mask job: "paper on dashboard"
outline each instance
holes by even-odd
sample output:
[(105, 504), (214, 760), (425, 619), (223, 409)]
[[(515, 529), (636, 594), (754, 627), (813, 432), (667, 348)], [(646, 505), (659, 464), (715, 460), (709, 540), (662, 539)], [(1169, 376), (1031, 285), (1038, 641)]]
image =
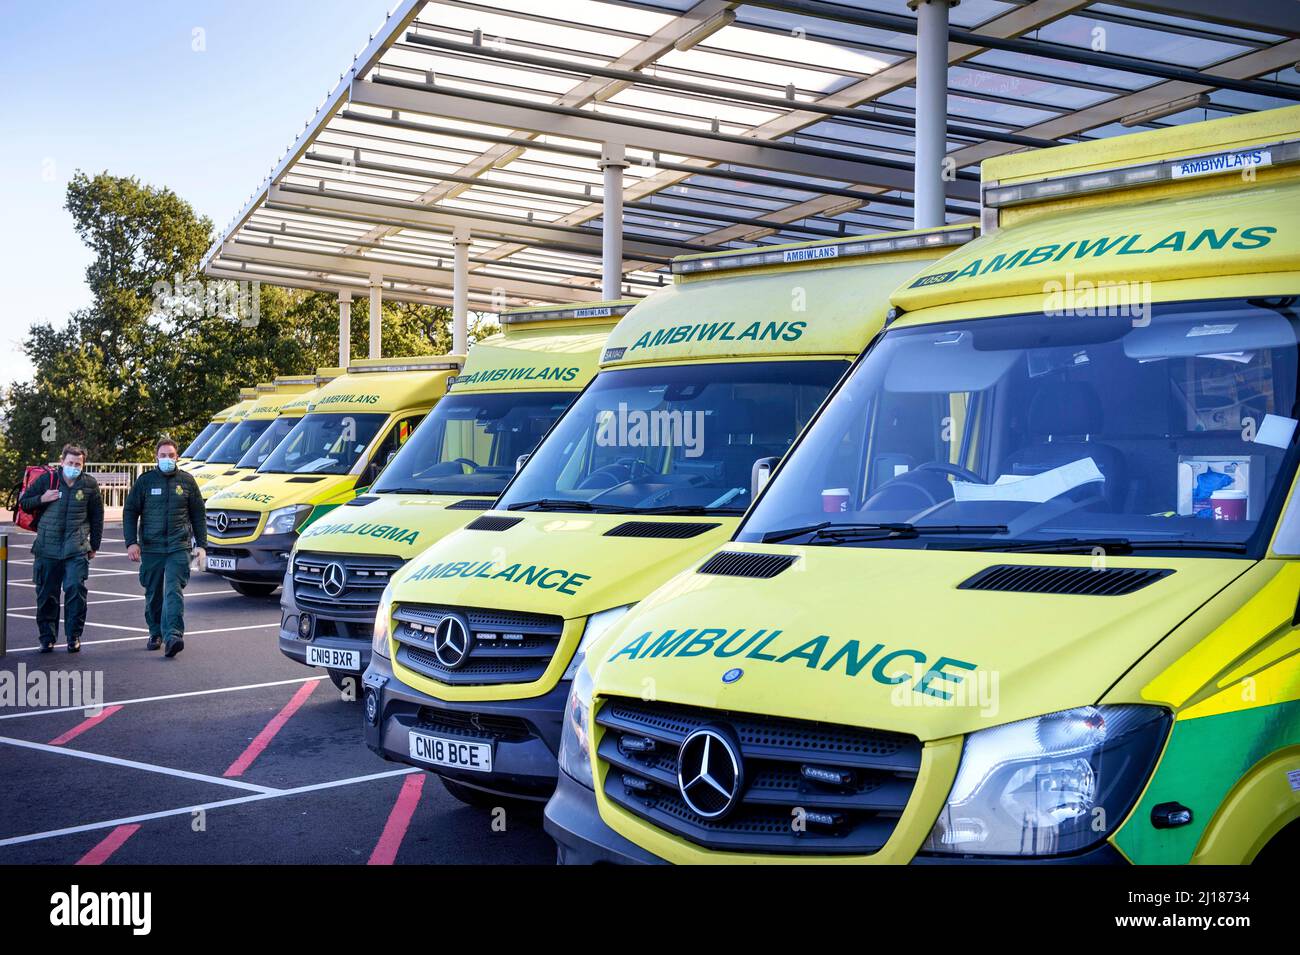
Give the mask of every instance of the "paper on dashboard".
[(1090, 456), (1036, 475), (1028, 476), (1002, 475), (992, 484), (983, 485), (970, 482), (953, 482), (954, 499), (958, 502), (983, 501), (997, 501), (1043, 503), (1087, 483), (1105, 481), (1104, 476)]

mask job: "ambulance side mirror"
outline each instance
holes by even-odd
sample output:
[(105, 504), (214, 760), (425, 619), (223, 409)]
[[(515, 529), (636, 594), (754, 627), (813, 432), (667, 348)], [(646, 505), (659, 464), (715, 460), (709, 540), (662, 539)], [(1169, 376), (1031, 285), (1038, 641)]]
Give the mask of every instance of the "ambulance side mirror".
[(530, 454), (522, 454), (517, 457), (515, 463), (515, 472), (518, 473), (530, 456)]
[(751, 502), (756, 499), (770, 478), (780, 459), (774, 456), (755, 459), (751, 471)]

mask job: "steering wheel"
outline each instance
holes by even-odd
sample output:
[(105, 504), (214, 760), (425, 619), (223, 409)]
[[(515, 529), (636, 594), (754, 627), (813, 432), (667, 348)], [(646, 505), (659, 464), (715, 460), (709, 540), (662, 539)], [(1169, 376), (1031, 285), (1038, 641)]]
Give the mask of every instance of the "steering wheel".
[(461, 457), (450, 459), (450, 463), (457, 463), (468, 467), (472, 473), (481, 470), (480, 466), (475, 461)]
[(578, 489), (611, 489), (625, 483), (633, 483), (640, 477), (645, 477), (653, 474), (653, 470), (638, 457), (623, 458), (595, 470), (579, 483)]
[(865, 502), (864, 508), (905, 511), (914, 509), (917, 514), (950, 500), (952, 494), (949, 483), (942, 475), (949, 475), (980, 484), (986, 483), (979, 475), (961, 466), (937, 461), (919, 465), (885, 483)]

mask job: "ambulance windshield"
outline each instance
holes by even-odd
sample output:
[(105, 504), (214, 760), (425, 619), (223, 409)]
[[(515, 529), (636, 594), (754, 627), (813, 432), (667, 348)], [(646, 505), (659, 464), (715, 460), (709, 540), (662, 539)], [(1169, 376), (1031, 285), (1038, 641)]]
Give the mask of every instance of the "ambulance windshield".
[(559, 422), (504, 494), (498, 506), (512, 509), (603, 510), (627, 512), (740, 514), (749, 504), (755, 461), (782, 456), (847, 367), (841, 360), (787, 361), (725, 362), (615, 369), (602, 372)]
[(897, 328), (888, 332), (856, 368), (742, 527), (739, 538), (747, 541), (1114, 553), (1162, 549), (1223, 556), (1261, 552), (1289, 487), (1297, 453), (1297, 299), (1288, 298), (1147, 304), (1131, 314), (1023, 315)]

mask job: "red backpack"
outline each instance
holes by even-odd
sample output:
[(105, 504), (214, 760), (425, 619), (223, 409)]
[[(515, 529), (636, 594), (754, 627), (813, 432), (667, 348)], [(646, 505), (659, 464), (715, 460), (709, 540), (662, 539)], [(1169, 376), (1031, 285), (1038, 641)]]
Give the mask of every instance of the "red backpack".
[[(49, 487), (55, 487), (56, 470), (48, 466), (29, 466), (25, 468), (23, 480), (17, 498), (21, 498), (35, 482), (45, 475), (49, 475)], [(15, 506), (13, 512), (15, 525), (20, 528), (32, 531), (37, 529), (39, 518), (39, 512), (33, 513), (24, 510), (15, 499)]]

